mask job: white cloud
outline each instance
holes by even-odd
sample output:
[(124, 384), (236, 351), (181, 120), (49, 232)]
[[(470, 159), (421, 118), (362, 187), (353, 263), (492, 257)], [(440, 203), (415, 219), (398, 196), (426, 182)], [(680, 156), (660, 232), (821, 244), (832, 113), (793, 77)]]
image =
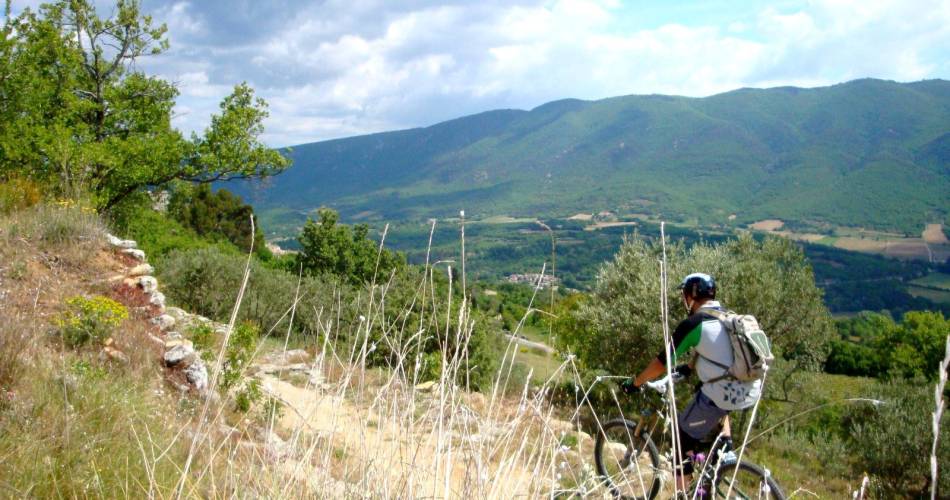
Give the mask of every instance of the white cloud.
[(502, 1), (436, 3), (425, 0), (402, 2), (329, 0), (319, 3), (283, 2), (269, 8), (249, 3), (246, 12), (227, 3), (180, 1), (155, 8), (156, 16), (168, 21), (174, 49), (165, 57), (148, 62), (151, 68), (182, 84), (181, 108), (190, 110), (175, 122), (185, 129), (201, 129), (233, 84), (246, 79), (271, 103), (267, 141), (280, 145), (428, 124), (474, 112), (503, 107), (528, 108), (566, 96), (592, 99), (632, 93), (665, 93), (702, 96), (744, 86), (823, 85), (866, 76), (903, 80), (950, 76), (950, 1), (901, 2), (894, 0), (813, 0), (794, 8), (761, 8), (756, 14), (715, 24), (692, 19), (633, 29), (623, 25), (627, 8), (617, 0), (525, 0), (515, 4)]

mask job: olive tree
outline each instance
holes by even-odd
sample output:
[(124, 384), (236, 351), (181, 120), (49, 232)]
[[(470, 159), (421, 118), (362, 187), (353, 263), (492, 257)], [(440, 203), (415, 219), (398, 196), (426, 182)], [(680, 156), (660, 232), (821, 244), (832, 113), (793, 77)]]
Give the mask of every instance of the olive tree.
[[(818, 369), (825, 358), (827, 345), (833, 330), (830, 316), (822, 300), (822, 291), (816, 287), (811, 267), (800, 248), (790, 241), (779, 238), (756, 239), (746, 233), (721, 244), (701, 243), (688, 247), (680, 241), (667, 245), (669, 322), (670, 332), (687, 313), (677, 286), (682, 277), (693, 272), (707, 272), (717, 280), (717, 298), (726, 307), (741, 313), (755, 315), (771, 340), (780, 362), (770, 375), (773, 381), (777, 378), (787, 399), (791, 374), (802, 369)], [(558, 332), (562, 347), (575, 353), (586, 368), (621, 374), (633, 374), (643, 368), (663, 347), (663, 330), (660, 299), (660, 260), (663, 252), (660, 242), (636, 234), (627, 238), (614, 258), (601, 268), (591, 298), (580, 305), (565, 330)]]

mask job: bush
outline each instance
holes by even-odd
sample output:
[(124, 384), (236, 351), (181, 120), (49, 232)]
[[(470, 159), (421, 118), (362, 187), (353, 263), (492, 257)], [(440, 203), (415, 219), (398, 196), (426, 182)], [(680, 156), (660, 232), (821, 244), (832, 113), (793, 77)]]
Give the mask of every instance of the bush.
[[(193, 230), (184, 226), (166, 215), (152, 209), (150, 199), (145, 194), (125, 202), (110, 213), (116, 231), (128, 238), (136, 241), (138, 245), (153, 261), (157, 261), (175, 250), (184, 250), (210, 247), (215, 243), (201, 237)], [(238, 250), (225, 240), (216, 245), (235, 254), (239, 254)]]
[(257, 379), (245, 374), (256, 348), (260, 332), (256, 326), (245, 321), (236, 326), (230, 336), (227, 346), (225, 347), (224, 360), (220, 377), (219, 388), (225, 395), (234, 390), (235, 409), (241, 412), (247, 412), (261, 397), (260, 383)]
[[(933, 439), (931, 415), (934, 410), (933, 388), (920, 378), (912, 383), (893, 383), (879, 386), (873, 395), (884, 404), (851, 406), (843, 419), (844, 435), (854, 460), (853, 469), (866, 471), (874, 477), (874, 487), (879, 490), (880, 498), (893, 498), (897, 497), (914, 498), (929, 496), (930, 484), (930, 458)], [(942, 423), (938, 453), (939, 473), (939, 499), (950, 491), (950, 433), (947, 428), (950, 423), (950, 416), (945, 413)]]
[[(158, 277), (164, 283), (163, 290), (173, 302), (193, 312), (221, 321), (227, 320), (234, 306), (248, 257), (224, 251), (214, 246), (196, 249), (172, 251), (158, 266)], [(276, 326), (286, 317), (284, 313), (293, 305), (298, 276), (284, 271), (267, 268), (256, 260), (252, 260), (250, 277), (238, 319), (252, 323), (265, 333)], [(321, 308), (328, 312), (335, 308), (337, 298), (347, 305), (353, 292), (349, 287), (312, 277), (305, 277), (301, 283), (301, 301), (295, 316), (296, 332), (302, 334), (316, 334), (320, 331), (319, 318)], [(345, 327), (356, 316), (351, 312), (340, 319)]]
[(36, 183), (29, 179), (14, 175), (6, 179), (0, 179), (0, 214), (6, 214), (17, 210), (21, 210), (36, 205), (42, 198), (42, 194), (39, 187)]
[(66, 300), (67, 310), (56, 322), (58, 332), (62, 337), (66, 346), (72, 348), (80, 348), (91, 342), (100, 342), (111, 336), (112, 332), (128, 317), (128, 310), (121, 304), (104, 296), (97, 296), (90, 298), (75, 296)]

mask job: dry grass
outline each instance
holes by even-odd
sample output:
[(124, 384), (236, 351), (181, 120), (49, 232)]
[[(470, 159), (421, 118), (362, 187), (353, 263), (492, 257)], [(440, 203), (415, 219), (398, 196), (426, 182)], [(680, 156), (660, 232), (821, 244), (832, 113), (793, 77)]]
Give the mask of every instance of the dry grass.
[[(467, 307), (440, 306), (452, 298), (433, 298), (428, 277), (418, 286), (416, 301), (440, 321), (397, 322), (385, 310), (387, 287), (378, 287), (362, 302), (358, 341), (337, 346), (329, 340), (337, 337), (333, 319), (343, 311), (325, 311), (325, 331), (306, 349), (316, 354), (308, 376), (260, 375), (267, 395), (283, 403), (280, 413), (267, 412), (267, 398), (246, 414), (234, 413), (227, 397), (202, 401), (180, 393), (164, 382), (156, 353), (146, 339), (152, 327), (135, 315), (113, 335), (117, 346), (132, 358), (128, 366), (100, 360), (96, 351), (66, 351), (50, 333), (50, 319), (58, 313), (65, 297), (77, 294), (108, 294), (133, 306), (142, 303), (135, 291), (112, 287), (107, 278), (128, 265), (101, 244), (102, 225), (86, 213), (41, 207), (6, 218), (0, 226), (1, 287), (7, 295), (0, 303), (0, 381), (7, 380), (15, 396), (0, 407), (0, 496), (73, 497), (228, 497), (311, 498), (369, 497), (508, 498), (604, 493), (593, 471), (590, 436), (568, 432), (549, 396), (558, 380), (573, 379), (586, 391), (572, 358), (563, 361), (547, 379), (517, 380), (512, 368), (521, 353), (517, 345), (509, 341), (493, 385), (482, 394), (465, 391), (464, 383), (473, 324)], [(429, 388), (420, 384), (424, 341), (433, 338), (452, 349), (443, 349), (441, 377)], [(368, 362), (376, 342), (387, 342), (398, 355), (386, 368), (370, 368)], [(447, 311), (457, 311), (456, 328), (445, 328)], [(585, 408), (566, 409), (569, 421)], [(387, 331), (386, 338), (373, 340), (372, 331)]]

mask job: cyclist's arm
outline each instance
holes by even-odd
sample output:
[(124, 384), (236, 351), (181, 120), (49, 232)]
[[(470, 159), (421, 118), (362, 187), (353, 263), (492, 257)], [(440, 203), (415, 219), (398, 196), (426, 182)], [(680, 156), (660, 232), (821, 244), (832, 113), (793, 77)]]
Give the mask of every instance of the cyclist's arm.
[[(700, 314), (694, 314), (689, 317), (678, 324), (672, 335), (673, 351), (673, 363), (675, 364), (677, 360), (692, 348), (699, 344), (702, 334), (702, 328), (703, 316)], [(658, 354), (656, 360), (666, 367), (667, 353), (664, 347)]]
[(634, 384), (638, 387), (645, 383), (653, 380), (661, 376), (666, 374), (666, 366), (658, 359), (653, 359), (648, 365), (635, 379)]

